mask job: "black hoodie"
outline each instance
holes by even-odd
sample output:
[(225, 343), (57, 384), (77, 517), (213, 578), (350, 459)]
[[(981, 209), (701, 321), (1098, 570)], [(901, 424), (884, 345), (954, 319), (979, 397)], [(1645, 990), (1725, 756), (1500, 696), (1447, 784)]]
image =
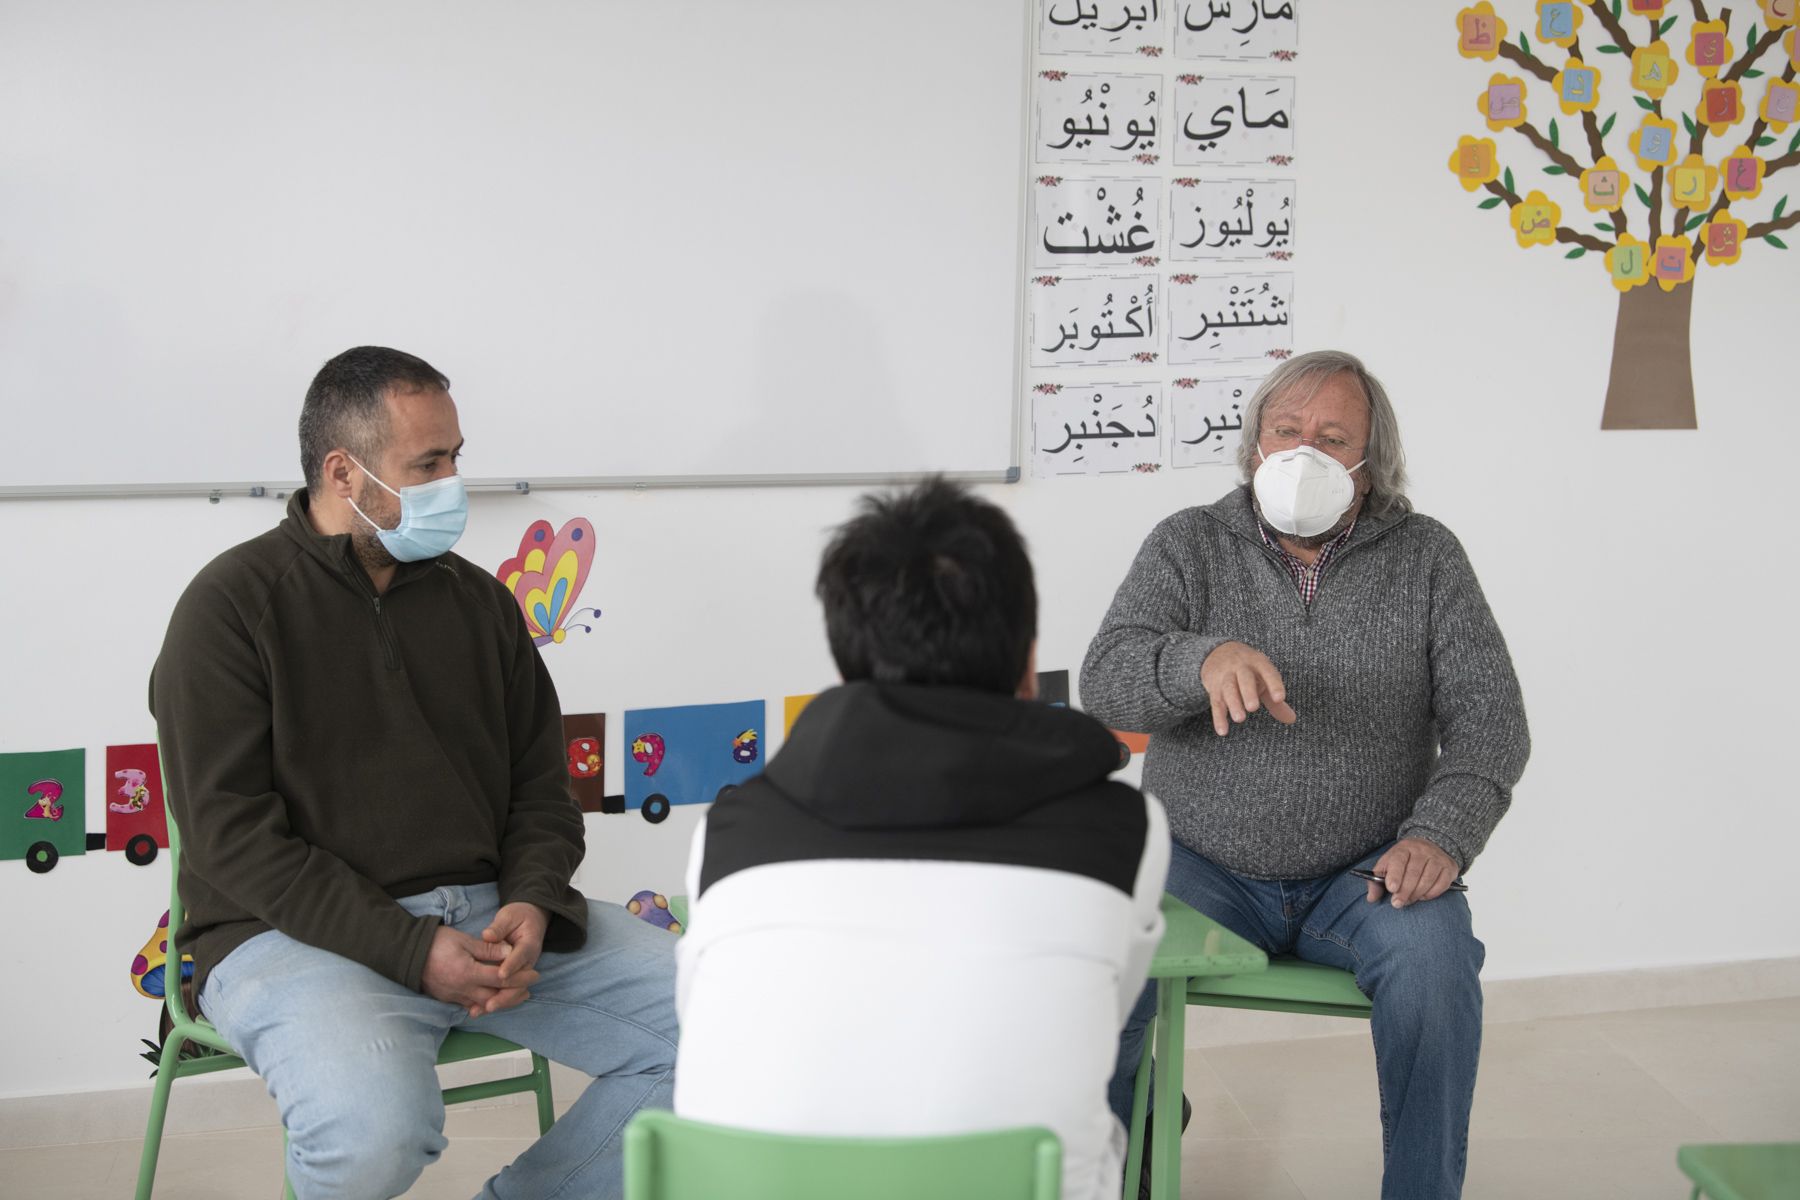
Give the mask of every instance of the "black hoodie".
[(700, 888), (750, 866), (782, 861), (890, 858), (1000, 863), (1064, 870), (1098, 880), (1130, 895), (1144, 849), (1146, 810), (1137, 790), (1108, 778), (1120, 761), (1118, 742), (1103, 725), (1078, 711), (970, 689), (894, 684), (853, 683), (822, 693), (804, 710), (783, 747), (762, 775), (720, 797), (710, 813)]

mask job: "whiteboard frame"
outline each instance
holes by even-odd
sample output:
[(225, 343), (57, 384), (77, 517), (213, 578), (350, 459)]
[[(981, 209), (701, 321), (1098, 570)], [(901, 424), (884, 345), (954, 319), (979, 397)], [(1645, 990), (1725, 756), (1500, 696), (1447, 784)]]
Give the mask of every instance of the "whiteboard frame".
[[(548, 490), (591, 492), (621, 490), (714, 489), (755, 487), (834, 487), (907, 485), (933, 477), (968, 483), (1019, 483), (1023, 475), (1019, 465), (990, 471), (859, 473), (819, 473), (704, 475), (557, 477), (529, 480), (471, 478), (464, 481), (467, 492), (527, 495)], [(264, 484), (240, 481), (219, 483), (104, 484), (0, 486), (0, 500), (106, 499), (204, 497), (215, 503), (227, 498), (265, 498), (281, 500), (305, 486), (299, 481)], [(1017, 444), (1019, 407), (1015, 402), (1014, 439)]]

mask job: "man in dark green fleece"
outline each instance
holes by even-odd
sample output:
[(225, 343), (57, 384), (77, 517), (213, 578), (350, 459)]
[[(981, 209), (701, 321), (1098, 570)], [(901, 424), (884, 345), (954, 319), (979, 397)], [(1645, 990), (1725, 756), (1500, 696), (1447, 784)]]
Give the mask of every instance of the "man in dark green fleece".
[(483, 1187), (483, 1198), (619, 1195), (621, 1127), (638, 1108), (668, 1106), (676, 1041), (671, 938), (614, 906), (586, 901), (570, 884), (583, 852), (583, 818), (568, 788), (557, 695), (512, 597), (490, 573), (450, 552), (467, 516), (456, 460), (463, 444), (447, 380), (422, 359), (391, 349), (361, 346), (326, 362), (307, 393), (299, 426), (305, 482), (278, 528), (226, 552), (202, 570), (177, 604), (152, 680), (151, 698), (183, 842), (180, 880), (201, 1008), (268, 1084), (289, 1134), (288, 1176), (299, 1198), (400, 1195), (446, 1145), (434, 1057), (446, 1031), (457, 1026), (505, 1037), (596, 1076), (577, 1103), (542, 1139)]

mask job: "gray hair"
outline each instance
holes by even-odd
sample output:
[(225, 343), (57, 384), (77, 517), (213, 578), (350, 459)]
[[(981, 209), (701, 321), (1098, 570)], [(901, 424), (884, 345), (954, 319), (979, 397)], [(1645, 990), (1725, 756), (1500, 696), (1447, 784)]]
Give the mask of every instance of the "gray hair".
[(1252, 397), (1243, 418), (1243, 432), (1237, 456), (1244, 483), (1250, 482), (1259, 463), (1257, 457), (1263, 414), (1271, 401), (1294, 395), (1309, 396), (1331, 378), (1343, 373), (1353, 376), (1369, 406), (1370, 432), (1363, 469), (1372, 483), (1364, 508), (1372, 515), (1411, 511), (1412, 506), (1405, 494), (1405, 463), (1397, 418), (1384, 387), (1359, 359), (1345, 351), (1325, 350), (1306, 353), (1287, 360), (1265, 378)]

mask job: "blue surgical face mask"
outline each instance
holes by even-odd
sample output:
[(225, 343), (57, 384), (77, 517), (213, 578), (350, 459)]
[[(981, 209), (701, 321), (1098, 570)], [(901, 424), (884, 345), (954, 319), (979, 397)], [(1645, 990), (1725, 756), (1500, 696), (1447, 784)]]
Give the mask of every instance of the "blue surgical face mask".
[(359, 516), (374, 528), (381, 543), (394, 559), (404, 562), (419, 561), (437, 557), (449, 551), (457, 542), (465, 528), (468, 514), (467, 496), (461, 475), (453, 475), (422, 484), (408, 486), (396, 491), (351, 456), (352, 461), (373, 481), (399, 498), (401, 505), (400, 522), (394, 529), (382, 528), (365, 515), (352, 498), (349, 503)]

